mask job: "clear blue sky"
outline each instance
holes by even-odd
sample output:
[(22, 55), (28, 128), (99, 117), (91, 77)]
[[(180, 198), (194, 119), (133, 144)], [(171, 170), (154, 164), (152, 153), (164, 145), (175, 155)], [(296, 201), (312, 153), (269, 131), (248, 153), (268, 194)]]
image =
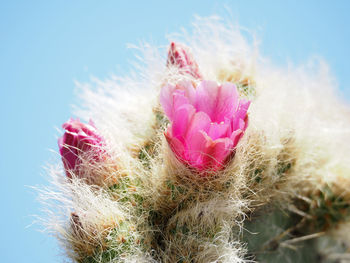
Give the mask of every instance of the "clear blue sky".
[(137, 44), (141, 40), (147, 40), (157, 44), (166, 45), (166, 33), (179, 31), (180, 26), (189, 29), (194, 14), (205, 16), (216, 14), (228, 16), (227, 7), (230, 11), (230, 15), (242, 25), (256, 31), (262, 42), (262, 52), (278, 65), (286, 65), (288, 60), (298, 64), (315, 55), (323, 57), (330, 65), (333, 73), (345, 98), (350, 102), (350, 50), (350, 17), (348, 13), (350, 9), (350, 1), (248, 1), (215, 1), (211, 0), (191, 1), (57, 1), (0, 1), (0, 64), (1, 132), (0, 164), (3, 182), (0, 193), (2, 206), (0, 247), (2, 252), (0, 258), (0, 262), (24, 262), (45, 263), (62, 261), (54, 239), (36, 231), (38, 226), (27, 227), (33, 219), (30, 215), (39, 213), (40, 205), (35, 201), (36, 193), (26, 186), (45, 184), (43, 165), (56, 157), (49, 149), (57, 149), (56, 139), (57, 133), (55, 129), (70, 117), (71, 106), (75, 101), (73, 80), (88, 81), (91, 74), (105, 79), (111, 73), (124, 72), (128, 71), (128, 61), (133, 59), (133, 53), (125, 47), (127, 43)]

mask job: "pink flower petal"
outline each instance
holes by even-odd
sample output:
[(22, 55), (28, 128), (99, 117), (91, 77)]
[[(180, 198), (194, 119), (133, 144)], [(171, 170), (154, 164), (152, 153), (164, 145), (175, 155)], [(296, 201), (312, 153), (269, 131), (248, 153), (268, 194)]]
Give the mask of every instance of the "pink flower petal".
[(221, 138), (223, 139), (218, 139), (214, 141), (210, 139), (210, 140), (207, 141), (205, 152), (203, 155), (203, 164), (205, 168), (205, 169), (209, 169), (215, 171), (221, 169), (229, 155), (232, 153), (233, 145), (233, 141), (229, 138)]
[(187, 146), (187, 148), (186, 157), (189, 162), (190, 166), (200, 170), (203, 169), (203, 154), (205, 151), (206, 146), (208, 138), (207, 137), (204, 131), (197, 131), (192, 138), (192, 139)]
[(230, 139), (231, 139), (233, 143), (233, 147), (237, 147), (236, 146), (238, 143), (240, 139), (243, 135), (243, 131), (241, 130), (237, 130), (235, 131), (231, 134)]
[(190, 81), (180, 81), (176, 86), (177, 89), (179, 90), (183, 90), (184, 92), (185, 97), (189, 100), (187, 101), (194, 106), (195, 106), (196, 102), (196, 90), (193, 86), (192, 82)]
[(172, 150), (178, 158), (179, 159), (184, 162), (185, 160), (186, 162), (185, 151), (184, 146), (182, 142), (172, 135), (171, 131), (171, 127), (170, 126), (165, 134), (164, 132), (166, 139)]
[(163, 86), (160, 93), (160, 103), (167, 117), (171, 120), (172, 120), (173, 116), (173, 109), (174, 105), (173, 100), (173, 94), (176, 88), (176, 87), (170, 84), (166, 84), (168, 85)]
[(60, 154), (61, 154), (62, 159), (66, 172), (67, 177), (71, 177), (69, 172), (67, 171), (74, 169), (76, 165), (76, 163), (78, 159), (78, 148), (76, 147), (77, 143), (76, 139), (75, 139), (74, 135), (67, 133), (66, 133), (58, 140)]
[(202, 111), (208, 114), (213, 121), (215, 121), (213, 119), (215, 112), (216, 103), (217, 83), (213, 81), (202, 81), (198, 86), (196, 90), (197, 99), (196, 108), (198, 111)]
[(197, 102), (196, 107), (198, 111), (203, 111), (207, 113), (210, 117), (213, 122), (220, 122), (224, 121), (225, 117), (231, 118), (238, 104), (238, 94), (235, 85), (230, 83), (227, 83), (220, 86), (214, 81), (202, 81), (196, 89), (197, 93)]
[(184, 137), (187, 132), (189, 128), (189, 122), (192, 121), (193, 117), (195, 113), (195, 109), (192, 105), (188, 104), (186, 104), (176, 109), (176, 110), (174, 114), (172, 128), (172, 135), (182, 141), (184, 141)]
[(193, 118), (189, 121), (188, 126), (187, 132), (184, 134), (184, 138), (186, 143), (190, 148), (191, 146), (191, 142), (193, 139), (198, 133), (198, 131), (201, 131), (208, 132), (210, 125), (211, 121), (209, 117), (206, 113), (202, 112), (198, 112), (193, 115)]
[(220, 123), (211, 123), (210, 126), (208, 133), (208, 134), (211, 138), (211, 139), (215, 140), (222, 137), (227, 137), (227, 135), (230, 125), (226, 123), (222, 122)]
[[(247, 125), (246, 123), (247, 117), (247, 111), (249, 107), (250, 103), (250, 101), (242, 100), (241, 99), (232, 120), (232, 129), (233, 131), (238, 129), (245, 130)], [(243, 120), (243, 124), (242, 122)]]
[(225, 83), (218, 87), (217, 95), (216, 116), (216, 122), (221, 122), (225, 120), (225, 118), (232, 118), (239, 101), (239, 95), (236, 86), (232, 83)]
[(170, 121), (172, 121), (174, 117), (174, 112), (180, 107), (185, 104), (189, 104), (189, 103), (194, 105), (195, 101), (195, 92), (194, 88), (190, 82), (183, 82), (176, 86), (170, 85), (170, 84), (165, 86), (161, 89), (160, 98), (160, 102), (163, 109)]

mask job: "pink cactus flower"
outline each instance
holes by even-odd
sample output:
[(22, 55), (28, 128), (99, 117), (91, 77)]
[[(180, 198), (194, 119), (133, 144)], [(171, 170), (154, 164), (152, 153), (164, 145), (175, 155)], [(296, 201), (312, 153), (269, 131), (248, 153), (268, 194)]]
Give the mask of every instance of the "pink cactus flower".
[(82, 154), (91, 153), (91, 155), (95, 160), (99, 160), (102, 156), (102, 151), (100, 147), (104, 145), (104, 140), (102, 136), (98, 134), (98, 133), (92, 121), (90, 120), (89, 124), (80, 123), (79, 119), (70, 119), (61, 126), (66, 130), (63, 136), (58, 139), (58, 143), (59, 149), (67, 176), (71, 178), (71, 172), (77, 172), (77, 167), (80, 163)]
[(227, 83), (220, 85), (213, 81), (202, 81), (195, 89), (191, 81), (184, 81), (175, 86), (168, 84), (162, 88), (160, 96), (160, 102), (171, 124), (168, 128), (165, 135), (169, 145), (179, 160), (200, 172), (207, 171), (216, 171), (222, 169), (229, 157), (233, 156), (235, 147), (243, 135), (247, 127), (248, 121), (247, 111), (251, 102), (243, 99), (239, 99), (239, 95), (235, 85), (231, 83)]
[(198, 64), (197, 64), (192, 55), (186, 47), (180, 44), (172, 42), (169, 49), (168, 53), (167, 66), (173, 65), (179, 67), (183, 72), (188, 74), (197, 79), (202, 79), (202, 76), (199, 70)]

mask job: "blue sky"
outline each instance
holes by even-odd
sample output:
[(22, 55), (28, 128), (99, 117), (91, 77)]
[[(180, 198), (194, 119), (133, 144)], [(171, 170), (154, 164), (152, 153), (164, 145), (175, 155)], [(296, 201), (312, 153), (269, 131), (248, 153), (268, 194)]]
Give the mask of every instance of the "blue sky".
[(189, 29), (194, 15), (206, 16), (217, 14), (238, 22), (243, 26), (255, 31), (261, 40), (261, 51), (275, 63), (282, 66), (291, 61), (295, 64), (301, 63), (314, 55), (321, 56), (328, 62), (337, 81), (341, 95), (350, 102), (350, 50), (350, 18), (348, 14), (350, 2), (346, 1), (261, 1), (244, 0), (240, 1), (94, 1), (0, 1), (0, 89), (2, 125), (0, 134), (3, 141), (0, 150), (0, 165), (2, 173), (3, 187), (0, 193), (3, 210), (1, 218), (2, 231), (0, 241), (2, 262), (63, 262), (54, 239), (37, 231), (40, 227), (36, 225), (28, 227), (33, 220), (32, 214), (40, 214), (40, 205), (35, 200), (37, 194), (27, 186), (46, 184), (44, 165), (57, 157), (50, 149), (57, 150), (57, 133), (55, 128), (59, 126), (70, 117), (71, 105), (76, 102), (74, 94), (74, 80), (85, 82), (93, 75), (102, 78), (108, 77), (112, 73), (126, 73), (130, 67), (128, 63), (133, 59), (133, 52), (125, 47), (129, 43), (136, 44), (143, 39), (161, 46), (167, 44), (165, 35), (177, 31), (182, 27)]

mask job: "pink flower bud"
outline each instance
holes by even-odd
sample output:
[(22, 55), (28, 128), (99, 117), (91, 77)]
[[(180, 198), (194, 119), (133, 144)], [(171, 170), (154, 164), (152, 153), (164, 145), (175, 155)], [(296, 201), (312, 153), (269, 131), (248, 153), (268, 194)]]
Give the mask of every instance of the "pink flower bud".
[(186, 47), (180, 44), (176, 44), (172, 42), (169, 49), (167, 62), (167, 66), (171, 65), (176, 66), (184, 72), (192, 76), (197, 79), (202, 79), (202, 76), (199, 70), (199, 68), (191, 53), (190, 53)]
[(190, 81), (184, 81), (175, 86), (171, 85), (167, 85), (162, 88), (160, 96), (160, 102), (171, 124), (168, 128), (165, 134), (167, 140), (172, 150), (179, 160), (200, 172), (205, 171), (216, 171), (222, 168), (230, 156), (234, 155), (234, 149), (241, 138), (247, 126), (248, 120), (247, 111), (251, 102), (239, 99), (239, 95), (235, 85), (231, 83), (227, 83), (220, 85), (213, 81), (202, 81), (195, 89)]
[(77, 172), (77, 168), (81, 162), (83, 155), (87, 155), (97, 161), (102, 159), (103, 151), (101, 148), (105, 143), (103, 137), (99, 135), (92, 121), (87, 124), (82, 123), (77, 119), (70, 119), (61, 126), (66, 130), (63, 136), (59, 138), (58, 143), (59, 149), (67, 176), (71, 178), (71, 172)]

